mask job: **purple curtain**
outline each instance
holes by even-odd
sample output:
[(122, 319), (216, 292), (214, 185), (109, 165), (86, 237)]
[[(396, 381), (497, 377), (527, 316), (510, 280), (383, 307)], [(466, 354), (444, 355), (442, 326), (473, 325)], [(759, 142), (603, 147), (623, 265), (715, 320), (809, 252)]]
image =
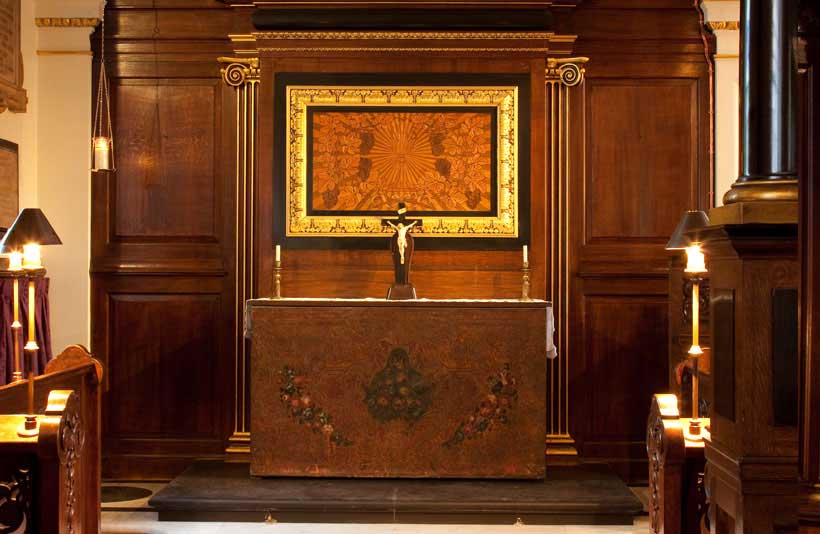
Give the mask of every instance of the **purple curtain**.
[[(0, 282), (0, 386), (10, 382), (14, 368), (13, 332), (11, 326), (13, 319), (13, 289), (14, 279), (3, 277)], [(35, 337), (40, 348), (37, 352), (33, 362), (28, 363), (33, 366), (34, 374), (40, 374), (44, 369), (47, 362), (52, 359), (52, 352), (50, 332), (48, 291), (49, 283), (48, 278), (34, 278), (35, 288)], [(19, 345), (21, 354), (28, 335), (28, 283), (30, 278), (19, 278), (19, 298), (20, 304), (19, 319), (22, 325), (19, 336)], [(23, 358), (24, 365), (23, 370), (27, 367)]]

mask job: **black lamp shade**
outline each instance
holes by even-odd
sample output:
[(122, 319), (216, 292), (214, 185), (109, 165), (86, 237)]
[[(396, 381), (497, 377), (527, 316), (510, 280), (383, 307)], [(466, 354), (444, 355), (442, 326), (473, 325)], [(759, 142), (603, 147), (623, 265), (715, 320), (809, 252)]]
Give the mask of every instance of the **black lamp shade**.
[(701, 210), (690, 210), (685, 213), (676, 228), (666, 246), (666, 250), (681, 250), (693, 244), (692, 238), (688, 235), (690, 232), (699, 230), (709, 225), (709, 219), (706, 213)]
[(24, 245), (34, 243), (41, 245), (54, 245), (63, 244), (44, 214), (40, 208), (23, 208), (0, 242), (0, 253), (5, 253), (21, 250)]

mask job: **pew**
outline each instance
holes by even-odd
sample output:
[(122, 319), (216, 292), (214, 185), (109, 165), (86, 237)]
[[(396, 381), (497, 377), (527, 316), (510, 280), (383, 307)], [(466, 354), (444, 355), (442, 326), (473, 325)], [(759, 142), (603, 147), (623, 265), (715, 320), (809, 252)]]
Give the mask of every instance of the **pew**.
[[(703, 440), (693, 440), (686, 434), (690, 418), (681, 418), (678, 408), (678, 400), (674, 394), (655, 394), (652, 400), (647, 426), (647, 450), (649, 462), (649, 506), (650, 534), (704, 534), (710, 532), (706, 520), (707, 504), (703, 481), (705, 462)], [(703, 439), (709, 438), (709, 419), (701, 419), (703, 426)]]
[(28, 408), (28, 388), (25, 381), (0, 387), (0, 524), (13, 527), (11, 532), (30, 532), (70, 534), (98, 533), (100, 528), (101, 452), (101, 430), (100, 423), (102, 367), (82, 346), (72, 345), (47, 364), (44, 374), (34, 379), (34, 409), (39, 425), (39, 433), (32, 437), (19, 437), (17, 430), (23, 422)]

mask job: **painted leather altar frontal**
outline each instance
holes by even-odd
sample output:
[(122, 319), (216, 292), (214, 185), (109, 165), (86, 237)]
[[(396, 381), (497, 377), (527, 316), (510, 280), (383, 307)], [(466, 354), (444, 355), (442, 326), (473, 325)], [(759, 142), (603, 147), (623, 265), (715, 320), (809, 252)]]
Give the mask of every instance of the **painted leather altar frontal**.
[(398, 305), (394, 303), (329, 301), (269, 301), (249, 307), (251, 347), (251, 474), (257, 476), (305, 476), (467, 478), (540, 478), (544, 476), (544, 438), (546, 431), (545, 380), (547, 303), (426, 301)]

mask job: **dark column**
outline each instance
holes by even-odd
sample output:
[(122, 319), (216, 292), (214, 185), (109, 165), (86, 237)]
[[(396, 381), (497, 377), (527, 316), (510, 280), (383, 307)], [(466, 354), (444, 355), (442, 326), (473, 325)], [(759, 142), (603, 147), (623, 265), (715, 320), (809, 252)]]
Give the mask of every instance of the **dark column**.
[(741, 0), (740, 87), (741, 116), (740, 135), (741, 159), (740, 176), (724, 198), (724, 203), (766, 200), (797, 200), (796, 157), (796, 63), (793, 42), (797, 25), (797, 0)]

